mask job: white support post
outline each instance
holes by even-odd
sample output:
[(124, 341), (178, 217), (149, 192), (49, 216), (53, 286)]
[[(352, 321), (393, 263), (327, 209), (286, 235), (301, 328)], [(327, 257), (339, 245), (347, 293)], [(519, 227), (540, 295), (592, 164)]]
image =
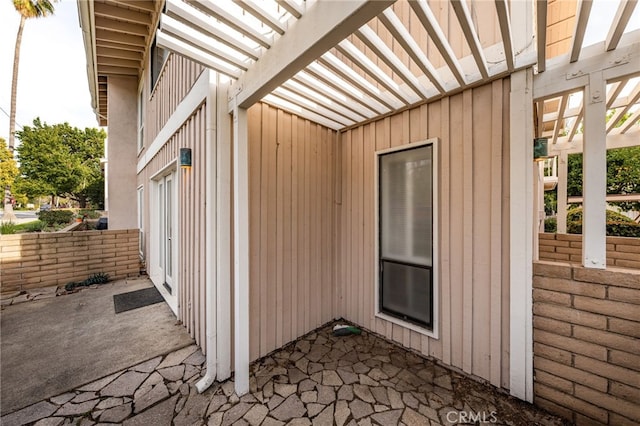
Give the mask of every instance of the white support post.
[(510, 110), (510, 208), (510, 390), (513, 396), (529, 402), (533, 401), (532, 286), (533, 262), (533, 226), (534, 216), (533, 193), (533, 107), (532, 68), (527, 68), (511, 75)]
[(237, 107), (237, 99), (233, 99), (233, 183), (234, 199), (233, 203), (234, 235), (234, 340), (235, 355), (234, 359), (235, 377), (235, 390), (237, 395), (241, 396), (249, 392), (249, 263), (249, 198), (247, 120), (247, 109)]
[(220, 83), (220, 75), (218, 75), (216, 84), (218, 88), (217, 93), (216, 123), (217, 153), (216, 177), (217, 189), (216, 229), (217, 237), (217, 259), (216, 263), (217, 297), (217, 339), (219, 343), (217, 347), (217, 381), (227, 380), (231, 374), (231, 292), (232, 283), (231, 262), (231, 227), (232, 223), (231, 192), (232, 183), (231, 168), (231, 118), (228, 112), (228, 102), (227, 95), (228, 83)]
[(606, 269), (606, 183), (607, 175), (606, 152), (606, 82), (601, 71), (589, 74), (589, 83), (585, 89), (584, 135), (585, 139), (583, 155), (583, 243), (582, 256), (583, 266), (587, 268)]
[(567, 194), (568, 172), (568, 152), (564, 150), (560, 152), (558, 160), (558, 174), (557, 197), (557, 234), (567, 234)]
[(532, 225), (533, 239), (533, 246), (532, 250), (533, 256), (533, 260), (535, 261), (539, 260), (539, 240), (538, 235), (540, 232), (544, 232), (544, 221), (545, 217), (544, 202), (544, 162), (540, 161), (541, 162), (534, 162), (533, 167), (533, 174), (534, 178), (533, 181), (534, 187), (533, 191), (534, 197), (533, 204), (534, 202), (533, 208), (535, 215)]

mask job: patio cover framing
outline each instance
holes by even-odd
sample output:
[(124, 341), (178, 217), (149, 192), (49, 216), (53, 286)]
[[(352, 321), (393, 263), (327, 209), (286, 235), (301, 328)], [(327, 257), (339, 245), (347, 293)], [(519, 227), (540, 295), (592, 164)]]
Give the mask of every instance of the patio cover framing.
[[(638, 33), (625, 34), (625, 29), (638, 1), (622, 0), (604, 44), (606, 53), (593, 54), (582, 46), (591, 8), (591, 0), (578, 1), (577, 17), (569, 54), (553, 59), (545, 58), (547, 1), (483, 2), (481, 7), (492, 7), (498, 23), (501, 40), (486, 47), (466, 0), (445, 1), (453, 11), (470, 55), (457, 57), (427, 0), (409, 1), (410, 12), (421, 24), (421, 29), (437, 51), (445, 65), (436, 69), (393, 9), (394, 0), (377, 1), (357, 0), (341, 2), (283, 0), (271, 1), (235, 0), (222, 6), (212, 0), (167, 0), (163, 14), (148, 5), (149, 28), (160, 25), (155, 35), (158, 46), (190, 58), (229, 78), (228, 110), (233, 116), (234, 161), (235, 339), (236, 392), (241, 395), (248, 391), (249, 338), (248, 273), (248, 182), (246, 109), (259, 100), (336, 130), (343, 130), (510, 75), (512, 79), (510, 179), (511, 261), (511, 394), (530, 402), (533, 396), (531, 288), (534, 241), (533, 157), (532, 144), (515, 142), (530, 141), (534, 135), (534, 100), (568, 95), (569, 91), (586, 86), (590, 101), (584, 108), (586, 132), (604, 142), (605, 128), (592, 123), (591, 117), (604, 117), (603, 87), (608, 79), (623, 79), (638, 70)], [(599, 174), (585, 182), (585, 266), (604, 268), (604, 214), (597, 211), (604, 204), (603, 171), (605, 143), (586, 148), (591, 173)], [(94, 104), (99, 115), (102, 107), (101, 77), (118, 71), (107, 67), (105, 55), (93, 48), (94, 60), (88, 71)], [(613, 57), (610, 67), (591, 69), (585, 74), (582, 67)], [(151, 42), (141, 34), (119, 40), (137, 46)], [(555, 86), (554, 79), (575, 69), (582, 73)], [(372, 27), (374, 21), (392, 36), (385, 41)], [(127, 33), (136, 28), (119, 23), (113, 26)], [(103, 34), (96, 17), (92, 37)], [(126, 24), (140, 15), (113, 18)], [(132, 2), (117, 0), (117, 5), (130, 10)], [(404, 60), (393, 50), (400, 45)], [(559, 110), (557, 116), (560, 121), (567, 115)], [(538, 75), (533, 76), (533, 67), (537, 65)]]

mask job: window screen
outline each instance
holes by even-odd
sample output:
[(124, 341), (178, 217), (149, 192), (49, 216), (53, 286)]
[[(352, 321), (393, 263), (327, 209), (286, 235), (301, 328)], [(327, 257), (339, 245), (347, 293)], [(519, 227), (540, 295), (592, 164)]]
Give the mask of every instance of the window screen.
[(379, 155), (379, 220), (380, 256), (379, 260), (380, 276), (380, 311), (423, 326), (431, 328), (433, 313), (433, 285), (432, 281), (433, 253), (433, 145), (428, 145), (420, 147)]

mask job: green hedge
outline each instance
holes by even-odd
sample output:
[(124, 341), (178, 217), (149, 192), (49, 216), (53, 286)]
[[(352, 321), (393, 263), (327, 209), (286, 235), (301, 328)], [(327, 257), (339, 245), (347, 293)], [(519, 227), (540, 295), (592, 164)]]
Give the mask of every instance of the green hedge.
[[(640, 238), (640, 224), (632, 221), (607, 221), (606, 226), (606, 235), (608, 236), (631, 237)], [(568, 220), (567, 223), (567, 234), (582, 234), (582, 221)], [(555, 218), (549, 218), (545, 220), (545, 232), (552, 233), (557, 232), (557, 222)]]
[(69, 210), (52, 210), (48, 211), (39, 211), (39, 219), (44, 222), (45, 222), (47, 226), (52, 226), (56, 224), (64, 224), (68, 223), (72, 221), (74, 217), (74, 213)]
[(78, 217), (83, 217), (86, 215), (88, 219), (97, 219), (101, 217), (101, 213), (95, 210), (87, 209), (80, 209), (78, 212)]

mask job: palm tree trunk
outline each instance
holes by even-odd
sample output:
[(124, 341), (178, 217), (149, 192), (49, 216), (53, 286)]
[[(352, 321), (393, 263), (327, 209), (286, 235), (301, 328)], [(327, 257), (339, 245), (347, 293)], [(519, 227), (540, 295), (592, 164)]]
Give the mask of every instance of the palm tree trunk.
[[(9, 124), (10, 125), (8, 147), (12, 155), (14, 154), (15, 128), (16, 104), (17, 94), (18, 76), (20, 52), (21, 43), (24, 26), (26, 19), (24, 15), (21, 15), (21, 17), (15, 44), (13, 70), (11, 93), (10, 119)], [(5, 189), (3, 221), (7, 221), (12, 222), (16, 220), (16, 216), (13, 212), (13, 206), (11, 202), (11, 192), (10, 187), (6, 187)]]

